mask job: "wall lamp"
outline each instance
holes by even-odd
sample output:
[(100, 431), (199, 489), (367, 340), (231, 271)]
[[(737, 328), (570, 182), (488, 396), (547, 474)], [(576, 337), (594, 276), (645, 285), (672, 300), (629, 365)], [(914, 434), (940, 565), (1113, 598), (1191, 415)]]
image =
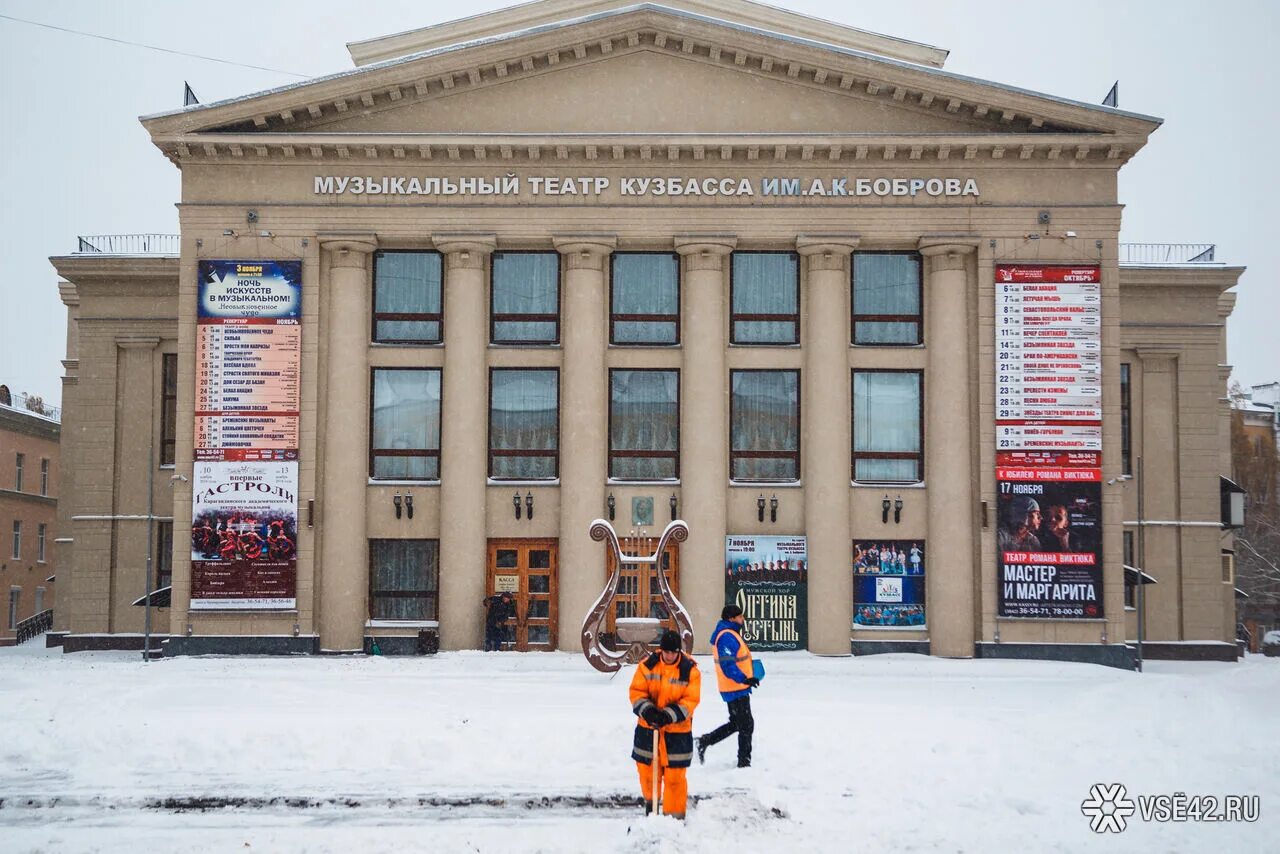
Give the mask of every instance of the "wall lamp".
[(770, 500), (770, 519), (771, 523), (776, 523), (779, 502), (775, 493)]
[(758, 516), (758, 522), (764, 522), (764, 514), (766, 501), (762, 493), (758, 498), (757, 502)]
[(518, 491), (513, 495), (513, 504), (515, 517), (518, 521), (522, 516), (522, 506), (521, 497)]
[(673, 492), (670, 497), (669, 500), (670, 515), (671, 521), (675, 521), (677, 517), (677, 511), (678, 503), (676, 494)]
[(609, 493), (606, 500), (609, 521), (614, 521), (616, 510), (616, 501), (613, 494)]
[(227, 228), (223, 230), (222, 234), (229, 237), (237, 235), (234, 229)]
[(413, 520), (414, 512), (413, 497), (411, 493), (406, 493), (404, 500), (408, 518)]
[(525, 498), (526, 514), (528, 519), (532, 521), (534, 514), (534, 499), (531, 492), (527, 492)]
[(393, 501), (395, 516), (399, 520), (402, 515), (402, 500), (401, 496), (398, 492), (393, 495)]
[(888, 520), (888, 516), (891, 506), (891, 502), (889, 497), (886, 493), (882, 501), (882, 524), (887, 524)]
[(904, 506), (904, 503), (900, 495), (895, 498), (894, 505), (894, 518), (895, 524), (900, 524), (902, 511)]

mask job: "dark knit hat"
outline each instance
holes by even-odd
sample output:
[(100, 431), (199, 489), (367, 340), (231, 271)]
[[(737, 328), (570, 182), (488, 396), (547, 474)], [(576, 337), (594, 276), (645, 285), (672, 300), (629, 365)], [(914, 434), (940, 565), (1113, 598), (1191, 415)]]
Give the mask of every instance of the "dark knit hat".
[(731, 620), (743, 615), (743, 610), (735, 604), (729, 604), (724, 607), (722, 611), (722, 620)]
[(682, 647), (680, 635), (675, 630), (666, 630), (661, 637), (659, 645), (661, 650), (669, 652), (677, 652), (681, 651)]

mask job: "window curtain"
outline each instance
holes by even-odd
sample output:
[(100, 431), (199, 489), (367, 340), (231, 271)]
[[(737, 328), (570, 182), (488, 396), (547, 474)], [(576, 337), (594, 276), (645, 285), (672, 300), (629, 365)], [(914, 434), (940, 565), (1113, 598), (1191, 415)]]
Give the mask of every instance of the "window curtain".
[[(798, 258), (792, 253), (760, 253), (742, 252), (733, 254), (733, 300), (732, 313), (737, 314), (771, 314), (798, 315)], [(789, 344), (798, 342), (797, 323), (789, 321), (735, 321), (733, 340), (737, 343)]]
[[(371, 540), (372, 580), (371, 615), (373, 619), (398, 620), (435, 620), (437, 616), (435, 603), (438, 592), (438, 542), (430, 540)], [(386, 596), (379, 593), (409, 593), (428, 594), (421, 596)]]
[[(625, 480), (655, 480), (676, 478), (676, 456), (679, 440), (678, 373), (674, 371), (615, 370), (611, 372), (611, 425), (610, 446), (611, 454), (610, 477)], [(649, 451), (670, 452), (670, 457), (634, 457), (616, 454), (621, 451)]]
[[(525, 253), (495, 253), (493, 257), (493, 281), (491, 310), (494, 315), (515, 314), (559, 315), (559, 255), (555, 252), (529, 252)], [(556, 323), (552, 321), (523, 321), (503, 320), (494, 323), (494, 340), (501, 341), (553, 342), (556, 338)]]
[[(732, 408), (731, 443), (734, 452), (748, 451), (797, 452), (799, 445), (799, 373), (792, 371), (735, 371), (732, 375)], [(734, 456), (732, 478), (738, 480), (762, 480), (781, 481), (798, 479), (796, 458), (755, 458)]]
[[(375, 313), (407, 313), (440, 314), (442, 301), (442, 271), (441, 256), (437, 253), (390, 252), (377, 255), (375, 271)], [(376, 320), (375, 339), (382, 341), (441, 341), (440, 322), (433, 320)]]
[[(920, 299), (920, 256), (913, 254), (854, 253), (854, 315), (921, 315)], [(861, 344), (877, 344), (914, 345), (920, 342), (920, 322), (855, 321), (855, 342)]]
[[(921, 379), (919, 373), (859, 371), (854, 374), (853, 406), (854, 414), (854, 449), (856, 453), (881, 452), (920, 453)], [(919, 459), (857, 459), (855, 467), (855, 480), (907, 482), (918, 481), (920, 476)]]
[[(436, 370), (394, 370), (380, 369), (374, 371), (374, 411), (371, 442), (373, 449), (438, 451), (440, 446), (440, 372)], [(439, 477), (438, 456), (385, 456), (375, 454), (373, 478), (435, 479)]]
[[(618, 253), (613, 256), (612, 313), (618, 315), (678, 315), (679, 258), (672, 254), (646, 254)], [(677, 325), (671, 320), (653, 321), (618, 320), (613, 325), (613, 341), (619, 344), (677, 344)]]
[[(554, 452), (558, 446), (558, 373), (548, 370), (494, 370), (492, 374), (490, 447), (494, 450), (537, 450)], [(555, 454), (530, 456), (493, 454), (491, 467), (492, 477), (514, 479), (550, 479), (557, 476)]]

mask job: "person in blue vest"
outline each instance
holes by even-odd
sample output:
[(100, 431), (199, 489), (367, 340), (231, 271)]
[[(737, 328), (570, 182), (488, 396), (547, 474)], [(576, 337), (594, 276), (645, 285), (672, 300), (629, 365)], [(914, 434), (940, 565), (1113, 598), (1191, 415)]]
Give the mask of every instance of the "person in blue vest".
[(715, 651), (715, 666), (720, 694), (728, 706), (729, 721), (695, 741), (699, 764), (704, 763), (707, 749), (736, 732), (738, 736), (737, 767), (743, 768), (751, 766), (754, 721), (750, 706), (750, 690), (759, 686), (759, 680), (754, 677), (751, 652), (741, 633), (745, 621), (742, 609), (731, 603), (722, 610), (722, 618), (711, 635), (711, 643)]

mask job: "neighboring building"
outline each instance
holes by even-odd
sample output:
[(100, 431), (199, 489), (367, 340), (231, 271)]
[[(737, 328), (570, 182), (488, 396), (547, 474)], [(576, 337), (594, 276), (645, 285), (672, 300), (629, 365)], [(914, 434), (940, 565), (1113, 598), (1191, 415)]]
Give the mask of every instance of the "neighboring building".
[(14, 393), (6, 386), (0, 385), (0, 534), (0, 591), (4, 596), (4, 610), (0, 617), (0, 647), (15, 644), (19, 624), (45, 611), (54, 609), (57, 559), (56, 551), (59, 479), (60, 414), (58, 408), (45, 405), (37, 399)]
[[(678, 593), (705, 634), (729, 595), (749, 603), (749, 629), (762, 643), (836, 654), (910, 650), (942, 655), (1068, 658), (1128, 666), (1137, 627), (1123, 568), (1137, 523), (1135, 485), (1105, 485), (1145, 457), (1147, 637), (1155, 654), (1233, 654), (1234, 609), (1218, 515), (1219, 477), (1229, 471), (1224, 330), (1242, 268), (1213, 263), (1211, 247), (1123, 247), (1117, 174), (1161, 120), (942, 72), (946, 52), (739, 0), (546, 0), (349, 46), (358, 68), (267, 92), (144, 118), (153, 142), (182, 172), (181, 240), (82, 238), (80, 253), (52, 259), (71, 318), (64, 398), (75, 474), (68, 649), (143, 630), (146, 554), (151, 548), (167, 653), (333, 651), (420, 649), (423, 631), (449, 650), (481, 647), (484, 595), (509, 588), (518, 598), (517, 649), (571, 649), (605, 579), (605, 551), (586, 531), (601, 516), (650, 540), (677, 514), (692, 531), (667, 557)], [(662, 614), (644, 570), (631, 567), (616, 615)]]
[(1280, 561), (1280, 461), (1276, 449), (1280, 444), (1280, 382), (1254, 385), (1247, 390), (1234, 389), (1231, 402), (1241, 430), (1235, 439), (1245, 447), (1235, 449), (1234, 477), (1247, 492), (1246, 526), (1238, 540), (1242, 550), (1237, 558), (1241, 571), (1237, 607), (1237, 618), (1253, 652), (1259, 652), (1261, 640), (1267, 631), (1280, 627), (1280, 572), (1274, 568)]

